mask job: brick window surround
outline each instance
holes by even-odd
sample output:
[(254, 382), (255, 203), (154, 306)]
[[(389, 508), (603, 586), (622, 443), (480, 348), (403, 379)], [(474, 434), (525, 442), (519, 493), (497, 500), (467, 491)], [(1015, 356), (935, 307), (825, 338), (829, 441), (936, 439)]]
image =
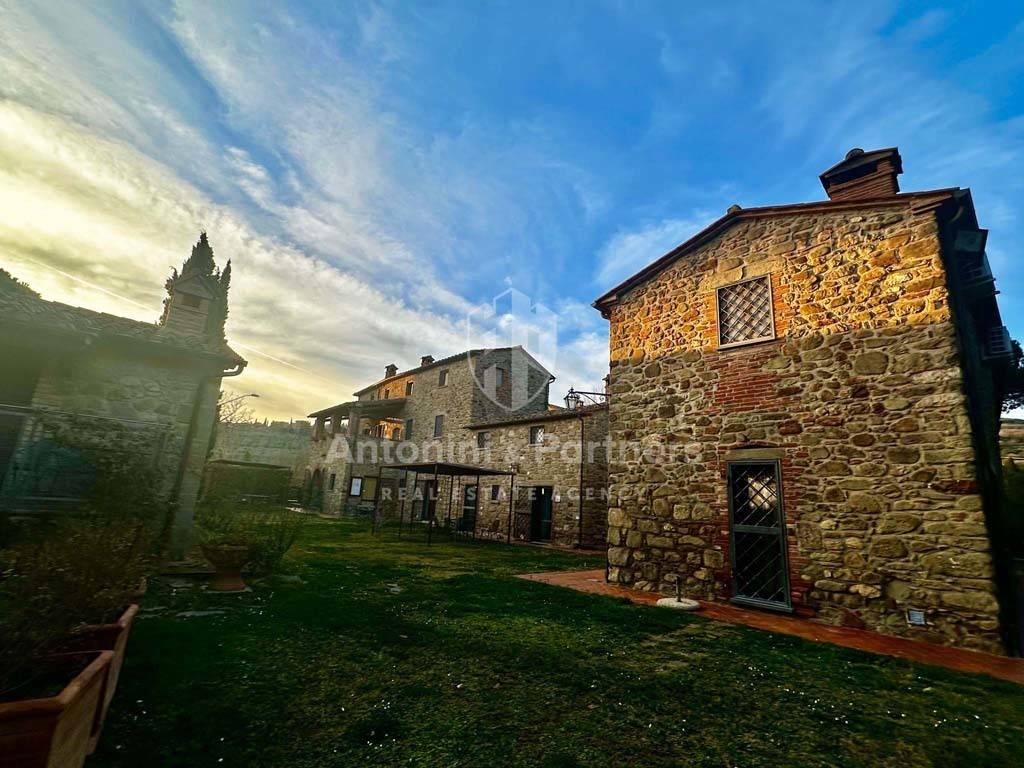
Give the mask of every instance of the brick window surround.
[(719, 348), (725, 348), (775, 339), (775, 333), (770, 276), (764, 275), (721, 287), (716, 290), (716, 315), (717, 319)]

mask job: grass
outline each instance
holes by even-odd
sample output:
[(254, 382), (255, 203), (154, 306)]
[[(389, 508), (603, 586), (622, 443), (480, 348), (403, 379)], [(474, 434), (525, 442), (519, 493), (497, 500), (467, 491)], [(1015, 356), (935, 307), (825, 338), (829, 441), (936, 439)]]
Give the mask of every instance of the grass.
[(332, 766), (648, 766), (1018, 766), (1024, 750), (1024, 687), (730, 625), (512, 578), (516, 572), (597, 567), (601, 561), (548, 550), (478, 543), (434, 544), (369, 534), (365, 523), (312, 521), (287, 561), (291, 576), (269, 580), (243, 596), (216, 595), (183, 583), (152, 585), (130, 645), (122, 683), (92, 768), (103, 766), (287, 766), (293, 768)]

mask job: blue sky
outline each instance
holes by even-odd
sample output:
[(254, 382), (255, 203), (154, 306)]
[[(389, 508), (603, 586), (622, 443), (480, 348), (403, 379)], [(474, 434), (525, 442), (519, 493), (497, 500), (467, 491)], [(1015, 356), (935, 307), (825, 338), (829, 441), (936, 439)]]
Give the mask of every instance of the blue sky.
[(1024, 280), (1013, 266), (1024, 196), (1024, 8), (1018, 3), (756, 3), (721, 5), (659, 2), (357, 3), (12, 3), (0, 2), (0, 263), (54, 299), (151, 320), (158, 315), (163, 278), (205, 227), (219, 258), (235, 260), (229, 337), (252, 362), (238, 388), (261, 393), (260, 415), (300, 416), (380, 376), (387, 362), (412, 366), (422, 354), (449, 355), (469, 345), (464, 317), (511, 286), (558, 315), (555, 397), (569, 386), (596, 388), (606, 367), (606, 323), (588, 306), (596, 296), (739, 203), (744, 206), (822, 199), (817, 175), (852, 147), (900, 146), (904, 161), (903, 190), (969, 185), (974, 193), (1011, 333), (1024, 337)]

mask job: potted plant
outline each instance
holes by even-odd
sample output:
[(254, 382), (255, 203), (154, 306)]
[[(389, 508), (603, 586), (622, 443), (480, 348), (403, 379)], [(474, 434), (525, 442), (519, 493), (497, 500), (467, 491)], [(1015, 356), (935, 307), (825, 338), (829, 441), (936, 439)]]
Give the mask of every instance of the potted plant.
[(242, 577), (242, 570), (251, 559), (255, 542), (255, 532), (251, 513), (240, 510), (225, 499), (207, 501), (202, 507), (198, 521), (200, 548), (204, 556), (216, 570), (210, 589), (220, 592), (241, 592), (248, 589)]
[(261, 575), (266, 575), (279, 571), (284, 557), (295, 543), (304, 523), (304, 516), (296, 510), (280, 505), (262, 504), (256, 506), (253, 511), (253, 523), (254, 534), (249, 567), (250, 572)]
[(105, 715), (117, 686), (131, 628), (139, 609), (134, 602), (145, 577), (158, 561), (168, 519), (166, 505), (157, 502), (151, 490), (157, 486), (154, 468), (130, 452), (111, 452), (108, 445), (132, 446), (133, 433), (120, 432), (96, 445), (82, 443), (79, 436), (93, 434), (64, 419), (48, 425), (45, 439), (90, 469), (80, 498), (58, 518), (14, 525), (6, 519), (5, 549), (0, 555), (0, 765), (79, 766), (96, 745)]

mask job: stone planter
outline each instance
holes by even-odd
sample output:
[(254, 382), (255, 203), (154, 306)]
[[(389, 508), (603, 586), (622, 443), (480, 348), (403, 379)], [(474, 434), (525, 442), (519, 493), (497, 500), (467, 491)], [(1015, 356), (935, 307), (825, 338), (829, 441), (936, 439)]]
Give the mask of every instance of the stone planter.
[(139, 611), (138, 604), (131, 604), (115, 623), (96, 625), (87, 625), (76, 632), (67, 647), (71, 650), (80, 651), (111, 651), (114, 655), (108, 670), (105, 694), (95, 728), (90, 738), (88, 754), (92, 754), (96, 747), (105, 718), (111, 702), (116, 691), (120, 672), (124, 661), (128, 639), (135, 619)]
[(241, 575), (242, 568), (246, 565), (251, 556), (251, 549), (248, 545), (206, 544), (200, 547), (204, 555), (215, 568), (215, 576), (210, 588), (214, 591), (225, 592), (240, 592), (248, 589)]
[(108, 671), (114, 655), (110, 650), (96, 653), (62, 654), (48, 658), (51, 663), (76, 663), (79, 670), (72, 680), (55, 696), (0, 703), (0, 768), (81, 768), (88, 752), (90, 739), (96, 726), (104, 698)]

